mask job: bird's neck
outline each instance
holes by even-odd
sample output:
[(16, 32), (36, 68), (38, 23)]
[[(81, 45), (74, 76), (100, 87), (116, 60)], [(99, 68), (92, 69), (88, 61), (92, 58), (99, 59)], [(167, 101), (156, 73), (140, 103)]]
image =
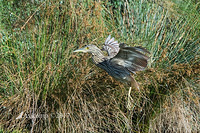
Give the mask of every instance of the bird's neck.
[(97, 50), (99, 51), (95, 51), (95, 52), (91, 54), (93, 55), (92, 58), (95, 64), (97, 64), (104, 61), (105, 60), (105, 56), (103, 54), (101, 50)]

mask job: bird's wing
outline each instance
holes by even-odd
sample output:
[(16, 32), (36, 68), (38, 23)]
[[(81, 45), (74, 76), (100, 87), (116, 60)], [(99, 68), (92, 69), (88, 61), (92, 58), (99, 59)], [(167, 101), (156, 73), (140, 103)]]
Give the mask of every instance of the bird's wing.
[(111, 35), (109, 35), (105, 42), (105, 45), (103, 46), (103, 50), (107, 51), (108, 55), (110, 58), (115, 56), (116, 54), (117, 56), (117, 52), (118, 54), (120, 47), (119, 49), (119, 45), (118, 41), (115, 41), (113, 36), (113, 38), (111, 38)]
[[(147, 53), (149, 54), (149, 50), (148, 52), (145, 48), (138, 46), (140, 47), (129, 47), (124, 44), (120, 44), (120, 49), (116, 56), (115, 56), (109, 60), (112, 65), (116, 65), (120, 66), (119, 65), (124, 67), (130, 71), (130, 72), (135, 73), (135, 71), (141, 71), (145, 69), (147, 65), (147, 60), (150, 58), (144, 54), (148, 54)], [(141, 53), (142, 52), (144, 53)]]

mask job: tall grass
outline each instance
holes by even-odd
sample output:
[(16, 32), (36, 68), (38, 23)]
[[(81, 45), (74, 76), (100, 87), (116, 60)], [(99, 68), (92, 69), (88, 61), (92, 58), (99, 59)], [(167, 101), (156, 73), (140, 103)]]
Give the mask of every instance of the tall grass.
[[(0, 125), (2, 129), (6, 131), (15, 131), (24, 132), (30, 131), (38, 132), (42, 131), (47, 132), (146, 132), (162, 132), (166, 131), (171, 132), (198, 132), (200, 127), (199, 118), (199, 64), (200, 60), (199, 55), (199, 30), (200, 18), (197, 10), (187, 11), (195, 5), (192, 0), (185, 10), (179, 3), (171, 1), (164, 2), (154, 1), (118, 1), (114, 3), (111, 1), (86, 1), (80, 2), (75, 0), (63, 1), (54, 0), (41, 2), (38, 1), (30, 2), (1, 1), (1, 28), (0, 37), (1, 41), (0, 50), (0, 80)], [(71, 52), (77, 48), (90, 43), (94, 44), (101, 47), (108, 34), (112, 34), (117, 40), (127, 43), (131, 46), (137, 45), (141, 45), (147, 48), (151, 53), (151, 58), (149, 62), (149, 67), (146, 71), (138, 73), (136, 77), (140, 84), (141, 92), (132, 91), (131, 110), (127, 109), (127, 91), (128, 86), (112, 79), (108, 74), (93, 65), (87, 55), (78, 55)], [(21, 114), (22, 118), (16, 120)], [(188, 17), (193, 14), (194, 17)]]

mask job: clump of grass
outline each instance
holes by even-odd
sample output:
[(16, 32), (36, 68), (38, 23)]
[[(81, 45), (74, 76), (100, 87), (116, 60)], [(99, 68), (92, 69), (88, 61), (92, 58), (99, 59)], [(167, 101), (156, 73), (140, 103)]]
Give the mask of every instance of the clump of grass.
[[(118, 7), (118, 11), (124, 11), (124, 13), (119, 15), (120, 20), (116, 20), (119, 24), (118, 28), (120, 32), (119, 32), (127, 41), (136, 45), (142, 44), (150, 50), (152, 54), (151, 63), (152, 67), (167, 67), (175, 63), (199, 63), (199, 58), (196, 59), (196, 62), (194, 61), (190, 62), (191, 60), (198, 56), (199, 48), (198, 43), (199, 45), (199, 34), (198, 25), (200, 21), (198, 17), (191, 18), (193, 20), (186, 18), (188, 17), (183, 17), (177, 14), (176, 18), (172, 19), (170, 15), (171, 15), (172, 11), (167, 10), (159, 4), (154, 4), (146, 2), (126, 2)], [(173, 5), (172, 7), (167, 7), (173, 9)], [(175, 5), (175, 3), (172, 4)]]
[[(44, 130), (49, 131), (53, 129), (60, 131), (66, 130), (71, 131), (83, 131), (86, 126), (95, 128), (89, 124), (93, 122), (91, 118), (85, 119), (84, 118), (90, 116), (90, 110), (87, 109), (87, 102), (81, 93), (83, 89), (83, 84), (85, 84), (85, 75), (91, 68), (88, 66), (86, 57), (81, 57), (82, 63), (79, 63), (81, 58), (72, 54), (72, 51), (76, 48), (83, 45), (88, 42), (88, 38), (94, 38), (96, 34), (101, 37), (106, 29), (101, 19), (101, 14), (100, 3), (92, 2), (82, 4), (80, 3), (75, 4), (72, 0), (68, 2), (60, 4), (59, 1), (52, 5), (49, 3), (38, 3), (38, 7), (34, 16), (31, 15), (26, 21), (26, 25), (18, 23), (18, 27), (15, 27), (16, 32), (10, 35), (5, 33), (1, 48), (2, 48), (1, 55), (3, 56), (2, 61), (2, 74), (1, 79), (3, 79), (1, 83), (2, 90), (3, 90), (1, 94), (4, 99), (1, 102), (2, 111), (1, 116), (1, 123), (9, 130), (13, 130), (13, 124), (17, 128), (21, 128), (28, 129), (32, 131), (39, 131)], [(96, 101), (89, 107), (95, 109), (97, 105)], [(16, 119), (22, 112), (24, 117), (20, 120)], [(62, 122), (64, 127), (57, 127), (58, 122)], [(49, 116), (47, 118), (36, 116), (41, 114)], [(65, 116), (57, 118), (60, 112)], [(89, 96), (87, 100), (91, 100), (94, 98)], [(34, 20), (32, 25), (29, 20)], [(95, 83), (87, 84), (91, 86)], [(70, 117), (66, 119), (68, 113)], [(20, 36), (21, 33), (25, 36)], [(91, 91), (91, 88), (86, 91)], [(100, 118), (94, 120), (98, 121)]]
[(199, 89), (198, 91), (199, 86), (193, 82), (189, 81), (184, 78), (183, 77), (183, 82), (179, 83), (180, 89), (176, 90), (175, 93), (172, 94), (166, 97), (164, 104), (161, 107), (159, 115), (151, 119), (150, 124), (150, 132), (198, 132), (200, 131), (199, 124), (199, 111), (200, 111), (198, 106), (199, 104), (199, 93), (198, 95)]
[[(199, 31), (195, 29), (199, 23), (199, 19), (194, 18), (193, 22), (184, 17), (170, 18), (174, 11), (170, 11), (156, 3), (137, 1), (132, 2), (120, 1), (113, 6), (111, 2), (95, 2), (91, 1), (82, 3), (73, 1), (61, 2), (56, 0), (41, 3), (37, 1), (33, 4), (29, 2), (12, 3), (12, 1), (0, 3), (9, 6), (0, 6), (4, 17), (0, 19), (4, 23), (3, 28), (6, 29), (1, 31), (0, 67), (0, 113), (0, 125), (7, 131), (12, 131), (17, 130), (37, 132), (43, 131), (66, 132), (144, 132), (164, 131), (166, 129), (168, 131), (199, 131), (198, 98), (199, 62)], [(124, 40), (131, 45), (142, 45), (152, 52), (149, 67), (152, 67), (146, 71), (138, 73), (136, 79), (140, 82), (141, 91), (132, 91), (132, 97), (133, 97), (131, 110), (126, 109), (127, 101), (127, 91), (128, 86), (112, 79), (108, 74), (94, 66), (88, 58), (89, 55), (77, 55), (72, 53), (73, 50), (86, 44), (91, 43), (101, 46), (104, 41), (105, 37), (113, 32), (118, 40)], [(187, 120), (187, 128), (182, 127), (184, 123), (176, 124), (182, 120)], [(10, 11), (13, 16), (9, 18), (10, 14), (3, 12), (2, 9)], [(171, 121), (171, 124), (166, 124), (165, 121)], [(12, 8), (15, 4), (20, 8)], [(169, 113), (174, 109), (173, 116)], [(187, 115), (192, 114), (193, 118)], [(25, 12), (20, 12), (22, 8)], [(21, 116), (21, 119), (15, 119)]]

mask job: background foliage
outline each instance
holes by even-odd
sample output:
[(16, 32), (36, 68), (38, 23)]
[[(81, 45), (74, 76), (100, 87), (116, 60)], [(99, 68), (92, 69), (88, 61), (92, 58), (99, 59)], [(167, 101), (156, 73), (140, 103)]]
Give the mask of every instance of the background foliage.
[[(5, 1), (0, 0), (0, 19), (1, 23), (0, 28), (0, 110), (0, 131), (26, 132), (30, 131), (41, 132), (39, 131), (50, 132), (131, 132), (200, 132), (200, 109), (199, 105), (200, 87), (200, 49), (199, 44), (200, 36), (200, 2), (193, 0), (186, 1), (182, 0), (169, 0), (165, 1), (153, 0), (135, 0), (131, 1), (127, 0), (88, 1), (84, 0), (80, 1), (74, 0), (64, 1), (56, 0), (36, 1), (13, 0)], [(127, 109), (127, 96), (129, 86), (121, 83), (115, 80), (102, 70), (93, 65), (87, 55), (74, 54), (73, 50), (91, 43), (101, 47), (109, 33), (113, 36), (120, 42), (124, 42), (131, 46), (135, 46), (140, 45), (146, 47), (151, 53), (151, 57), (146, 71), (136, 73), (136, 78), (140, 85), (141, 91), (134, 90), (131, 94), (133, 98), (131, 102), (131, 108)]]

